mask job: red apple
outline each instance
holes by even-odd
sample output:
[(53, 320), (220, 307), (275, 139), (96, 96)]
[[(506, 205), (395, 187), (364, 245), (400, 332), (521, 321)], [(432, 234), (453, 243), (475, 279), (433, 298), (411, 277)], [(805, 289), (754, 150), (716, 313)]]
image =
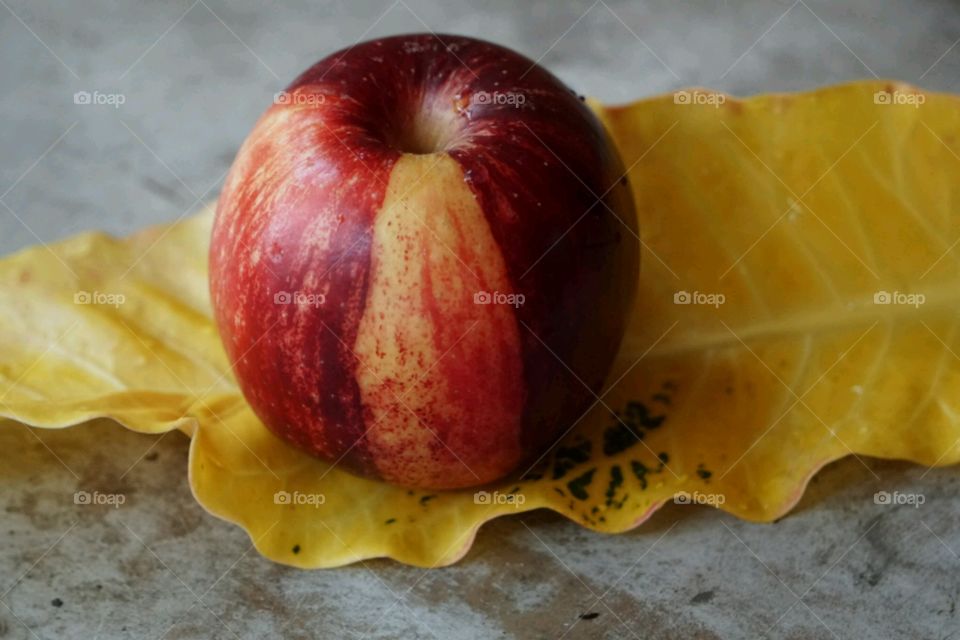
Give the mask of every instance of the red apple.
[(531, 60), (503, 47), (470, 38), (421, 34), (369, 41), (334, 54), (312, 66), (275, 99), (240, 149), (219, 200), (210, 253), (211, 293), (217, 323), (241, 389), (255, 412), (274, 433), (305, 451), (361, 474), (412, 487), (456, 489), (498, 479), (541, 454), (593, 404), (620, 343), (635, 291), (639, 265), (635, 210), (621, 163), (601, 124), (573, 91)]

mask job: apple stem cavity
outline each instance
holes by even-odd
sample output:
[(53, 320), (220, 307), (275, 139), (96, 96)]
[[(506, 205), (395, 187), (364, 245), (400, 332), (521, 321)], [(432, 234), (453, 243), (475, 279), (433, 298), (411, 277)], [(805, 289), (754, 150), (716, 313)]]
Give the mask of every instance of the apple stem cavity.
[(399, 122), (388, 130), (387, 143), (401, 153), (415, 155), (429, 155), (448, 152), (455, 147), (461, 132), (459, 117), (452, 100), (446, 106), (438, 99), (430, 100), (424, 96), (403, 117), (399, 118)]

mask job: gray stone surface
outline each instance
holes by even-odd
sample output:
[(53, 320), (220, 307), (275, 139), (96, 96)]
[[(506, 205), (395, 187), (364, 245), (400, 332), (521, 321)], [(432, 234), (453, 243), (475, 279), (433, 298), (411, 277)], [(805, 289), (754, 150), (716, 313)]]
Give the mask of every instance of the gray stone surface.
[[(575, 638), (946, 638), (960, 635), (956, 602), (960, 594), (960, 536), (956, 469), (926, 470), (892, 462), (846, 460), (824, 470), (794, 512), (775, 525), (751, 524), (705, 508), (667, 507), (634, 533), (614, 537), (594, 534), (549, 513), (531, 513), (486, 525), (469, 555), (455, 567), (426, 572), (382, 560), (333, 571), (300, 572), (260, 559), (241, 530), (207, 516), (191, 498), (186, 477), (186, 439), (176, 433), (155, 439), (99, 424), (65, 432), (39, 434), (62, 461), (25, 432), (21, 464), (0, 468), (3, 541), (0, 545), (0, 638), (460, 637)], [(0, 203), (0, 253), (94, 228), (121, 234), (189, 212), (216, 193), (239, 143), (275, 92), (315, 59), (359, 39), (422, 29), (478, 35), (504, 43), (538, 59), (582, 92), (614, 103), (690, 85), (705, 85), (738, 94), (801, 89), (874, 75), (901, 79), (939, 90), (960, 91), (960, 5), (949, 0), (714, 2), (704, 0), (623, 2), (424, 1), (151, 2), (1, 0), (0, 13)], [(120, 509), (75, 507), (72, 492), (84, 485), (123, 492), (129, 499)], [(876, 506), (872, 495), (879, 490), (921, 493), (927, 500), (921, 508)], [(80, 90), (124, 94), (121, 107), (74, 105), (73, 93)]]

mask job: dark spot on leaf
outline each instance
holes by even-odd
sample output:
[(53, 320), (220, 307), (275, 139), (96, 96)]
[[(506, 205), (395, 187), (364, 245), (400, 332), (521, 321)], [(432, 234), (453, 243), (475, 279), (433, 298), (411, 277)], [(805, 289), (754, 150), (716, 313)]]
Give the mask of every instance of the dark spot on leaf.
[(583, 464), (590, 459), (591, 447), (591, 443), (588, 439), (584, 441), (569, 447), (561, 447), (556, 450), (553, 472), (553, 480), (559, 479), (566, 475), (570, 470), (579, 464)]
[(644, 430), (656, 429), (665, 421), (666, 415), (651, 416), (649, 411), (643, 403), (637, 402), (629, 402), (622, 418), (618, 418), (617, 423), (604, 431), (604, 454), (608, 456), (615, 455), (633, 446), (643, 438)]
[(435, 493), (430, 495), (425, 495), (421, 497), (419, 501), (421, 505), (426, 505), (427, 502), (436, 497)]
[(634, 431), (632, 427), (627, 424), (619, 423), (605, 430), (604, 437), (603, 451), (605, 455), (612, 456), (622, 452), (634, 445), (642, 439), (642, 432)]
[(702, 463), (697, 468), (696, 472), (699, 477), (704, 480), (708, 480), (712, 476), (712, 472), (708, 470), (704, 467)]
[(578, 617), (582, 620), (592, 620), (597, 618), (600, 614), (596, 612), (591, 612), (583, 614), (582, 614)]
[(631, 467), (633, 472), (640, 482), (641, 484), (641, 488), (645, 490), (648, 486), (647, 476), (649, 469), (643, 463), (636, 461), (631, 461)]
[(701, 604), (710, 602), (714, 596), (714, 590), (708, 590), (697, 593), (690, 601), (691, 604)]
[(592, 481), (596, 468), (593, 468), (567, 483), (567, 486), (573, 496), (574, 497), (580, 500), (585, 500), (589, 498), (589, 495), (586, 490)]
[(58, 597), (56, 598), (55, 598), (51, 601), (51, 605), (58, 608), (63, 606), (64, 602)]
[(155, 461), (159, 458), (159, 453), (157, 452), (150, 452), (143, 457), (147, 461)]
[(299, 554), (301, 548), (299, 544), (293, 546), (292, 551), (295, 554)]
[(618, 490), (623, 483), (623, 474), (620, 465), (614, 465), (611, 469), (611, 476), (606, 493), (606, 505), (620, 507), (623, 503), (617, 504), (614, 503), (614, 498)]
[(651, 416), (648, 409), (643, 403), (637, 402), (631, 402), (627, 404), (626, 414), (628, 421), (636, 423), (643, 427), (650, 429), (654, 429), (660, 426), (664, 421), (666, 416), (662, 415), (656, 416)]
[(642, 462), (636, 461), (631, 461), (631, 470), (641, 483), (641, 489), (646, 489), (648, 485), (648, 480), (647, 476), (652, 473), (661, 473), (665, 467), (668, 460), (668, 455), (664, 452), (658, 455), (659, 463), (657, 467), (652, 469)]
[(389, 525), (394, 523), (396, 522), (396, 518), (391, 518), (387, 520), (386, 519), (385, 524)]

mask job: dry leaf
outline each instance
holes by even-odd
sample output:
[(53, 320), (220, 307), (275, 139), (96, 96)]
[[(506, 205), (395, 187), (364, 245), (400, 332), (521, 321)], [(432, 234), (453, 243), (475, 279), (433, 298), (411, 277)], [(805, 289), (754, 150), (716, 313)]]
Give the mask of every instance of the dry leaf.
[(0, 261), (0, 415), (37, 427), (60, 428), (105, 415), (137, 431), (156, 433), (177, 427), (192, 435), (189, 466), (192, 490), (206, 510), (244, 527), (265, 557), (301, 567), (330, 567), (381, 555), (419, 566), (448, 565), (464, 555), (483, 521), (545, 506), (599, 531), (620, 532), (636, 526), (667, 500), (709, 504), (751, 520), (774, 520), (795, 505), (811, 475), (832, 460), (851, 454), (907, 459), (933, 466), (960, 460), (960, 361), (955, 318), (960, 295), (960, 108), (959, 99), (893, 83), (865, 82), (802, 94), (763, 96), (741, 100), (697, 89), (614, 108), (597, 107), (619, 145), (639, 206), (644, 250), (638, 307), (607, 392), (527, 477), (472, 491), (425, 494), (350, 475), (288, 447), (265, 430), (240, 397), (211, 321), (205, 269), (210, 212), (122, 240), (89, 233), (52, 246), (30, 248)]

